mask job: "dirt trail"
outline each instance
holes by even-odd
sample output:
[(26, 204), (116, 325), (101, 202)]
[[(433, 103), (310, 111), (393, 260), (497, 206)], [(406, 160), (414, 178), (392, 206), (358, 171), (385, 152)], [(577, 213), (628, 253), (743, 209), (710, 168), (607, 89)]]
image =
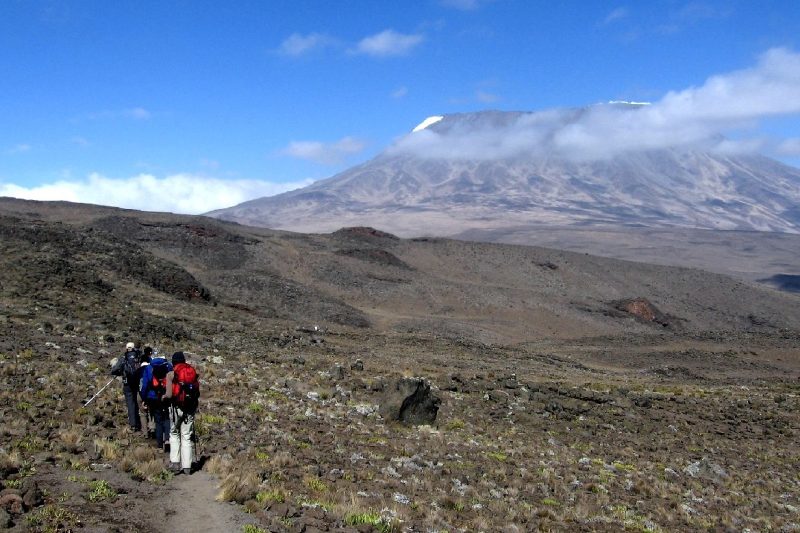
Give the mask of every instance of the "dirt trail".
[(197, 531), (234, 533), (242, 531), (243, 525), (254, 522), (253, 518), (242, 512), (241, 507), (232, 504), (216, 501), (218, 479), (200, 470), (189, 476), (185, 475), (175, 476), (163, 490), (163, 507), (169, 510), (162, 526), (155, 525), (154, 530), (166, 532), (177, 531)]

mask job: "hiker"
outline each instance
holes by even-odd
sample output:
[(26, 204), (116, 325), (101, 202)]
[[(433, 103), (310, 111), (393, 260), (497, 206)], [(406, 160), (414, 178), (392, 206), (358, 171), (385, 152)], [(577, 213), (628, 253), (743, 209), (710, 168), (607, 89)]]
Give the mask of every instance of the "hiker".
[(139, 414), (138, 394), (139, 386), (141, 353), (136, 349), (134, 342), (128, 342), (126, 345), (126, 350), (123, 355), (112, 368), (111, 374), (115, 376), (122, 376), (123, 388), (123, 392), (126, 402), (129, 427), (129, 432), (141, 432), (141, 426)]
[[(143, 431), (147, 434), (148, 438), (154, 437), (154, 418), (152, 413), (149, 409), (147, 404), (142, 396), (142, 406), (141, 410), (144, 414), (143, 427)], [(149, 346), (145, 346), (141, 357), (139, 373), (140, 373), (140, 382), (143, 384), (142, 380), (147, 366), (149, 365), (153, 355), (153, 348)], [(140, 398), (141, 396), (141, 390), (140, 392)]]
[(173, 370), (167, 374), (166, 383), (166, 391), (162, 399), (171, 402), (170, 411), (170, 468), (176, 473), (182, 470), (184, 474), (190, 474), (194, 457), (194, 445), (195, 441), (194, 420), (200, 394), (198, 378), (196, 370), (187, 362), (183, 352), (179, 351), (172, 355)]
[(144, 409), (148, 414), (148, 418), (152, 416), (154, 423), (154, 434), (157, 446), (165, 451), (165, 444), (170, 432), (169, 405), (168, 401), (164, 401), (163, 397), (166, 391), (166, 382), (167, 374), (173, 370), (172, 365), (163, 357), (159, 356), (157, 351), (151, 350), (153, 356), (147, 365), (143, 367), (141, 380), (140, 395), (144, 405)]

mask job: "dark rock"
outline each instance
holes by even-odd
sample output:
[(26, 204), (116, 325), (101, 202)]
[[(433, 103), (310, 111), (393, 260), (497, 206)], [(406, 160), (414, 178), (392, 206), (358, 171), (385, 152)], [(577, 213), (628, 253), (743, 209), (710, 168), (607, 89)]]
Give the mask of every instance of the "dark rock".
[(401, 378), (392, 382), (387, 386), (380, 404), (380, 413), (386, 420), (396, 420), (408, 425), (430, 424), (435, 422), (441, 400), (432, 393), (430, 385), (426, 380), (419, 378)]
[(0, 508), (0, 530), (10, 528), (12, 524), (11, 516), (9, 514), (4, 508)]
[(338, 364), (332, 368), (330, 372), (332, 379), (337, 380), (343, 380), (345, 377), (345, 368)]
[(306, 360), (302, 356), (298, 356), (293, 358), (292, 363), (296, 365), (300, 365), (301, 366), (306, 364)]
[(381, 380), (380, 378), (371, 382), (368, 387), (370, 391), (376, 392), (380, 392), (384, 390), (386, 387), (386, 385), (382, 378)]
[(497, 390), (490, 390), (487, 394), (490, 401), (497, 403), (505, 403), (509, 401), (510, 397), (509, 393), (505, 391)]
[(633, 401), (636, 406), (644, 408), (648, 408), (652, 407), (652, 401), (650, 398), (646, 397), (638, 397), (633, 400)]
[(628, 314), (645, 323), (654, 323), (666, 327), (671, 325), (670, 317), (664, 314), (647, 299), (642, 297), (627, 299), (615, 301), (611, 304), (614, 309)]
[(22, 497), (18, 494), (12, 493), (7, 493), (0, 497), (0, 508), (12, 515), (21, 515), (24, 511), (24, 505)]
[(358, 371), (363, 371), (364, 369), (364, 364), (362, 360), (358, 359), (350, 365), (351, 370)]
[(29, 509), (40, 506), (44, 503), (43, 495), (36, 481), (32, 478), (26, 478), (21, 487), (21, 493), (24, 505), (26, 509)]
[(510, 389), (516, 389), (520, 387), (520, 385), (516, 378), (516, 374), (513, 374), (508, 377), (502, 380), (501, 384), (503, 388)]
[(275, 502), (266, 507), (270, 514), (279, 518), (286, 518), (289, 514), (289, 506), (285, 503), (281, 503)]
[(317, 507), (315, 508), (311, 508), (307, 509), (304, 516), (306, 519), (323, 520), (325, 517), (325, 511), (321, 508)]

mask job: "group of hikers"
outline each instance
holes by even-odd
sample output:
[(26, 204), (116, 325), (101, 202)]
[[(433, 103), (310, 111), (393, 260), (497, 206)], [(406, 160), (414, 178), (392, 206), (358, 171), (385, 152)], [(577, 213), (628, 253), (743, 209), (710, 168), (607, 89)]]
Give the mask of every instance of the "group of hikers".
[(200, 394), (198, 376), (194, 367), (187, 362), (184, 353), (180, 351), (173, 353), (170, 361), (159, 355), (158, 351), (147, 345), (141, 352), (133, 342), (127, 342), (124, 355), (112, 366), (111, 375), (122, 377), (122, 385), (127, 407), (129, 430), (134, 433), (142, 432), (142, 421), (140, 417), (139, 400), (141, 399), (147, 434), (155, 438), (158, 448), (169, 452), (170, 468), (175, 473), (191, 474), (195, 456), (196, 436), (194, 430), (194, 420)]

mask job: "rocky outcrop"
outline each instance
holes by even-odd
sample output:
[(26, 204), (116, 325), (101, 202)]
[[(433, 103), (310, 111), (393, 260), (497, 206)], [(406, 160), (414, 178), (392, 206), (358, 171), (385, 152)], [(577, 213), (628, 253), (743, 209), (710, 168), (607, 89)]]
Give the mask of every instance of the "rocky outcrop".
[(432, 393), (430, 383), (421, 378), (401, 378), (387, 384), (380, 405), (380, 413), (385, 419), (398, 421), (404, 424), (411, 425), (432, 424), (436, 419), (441, 399)]

